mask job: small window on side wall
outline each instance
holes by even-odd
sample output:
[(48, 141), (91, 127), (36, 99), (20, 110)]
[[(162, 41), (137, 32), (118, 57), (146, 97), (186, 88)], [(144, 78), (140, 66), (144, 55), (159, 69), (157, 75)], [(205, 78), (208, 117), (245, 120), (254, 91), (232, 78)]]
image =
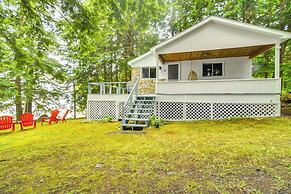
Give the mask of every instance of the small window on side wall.
[(202, 73), (203, 77), (221, 76), (223, 76), (223, 63), (203, 63), (203, 71)]
[(145, 79), (151, 79), (156, 78), (156, 68), (154, 67), (142, 67), (142, 78)]
[(149, 78), (149, 68), (142, 68), (142, 78)]

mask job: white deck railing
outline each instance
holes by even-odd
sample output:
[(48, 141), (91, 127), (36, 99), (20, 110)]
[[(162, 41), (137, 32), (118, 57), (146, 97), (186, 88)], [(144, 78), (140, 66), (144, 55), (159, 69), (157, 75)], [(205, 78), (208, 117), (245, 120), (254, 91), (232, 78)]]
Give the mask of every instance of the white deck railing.
[(281, 94), (281, 83), (280, 79), (229, 79), (227, 80), (207, 80), (185, 81), (161, 81), (157, 82), (157, 92), (155, 93), (162, 94)]
[[(128, 94), (128, 88), (127, 86), (128, 82), (97, 82), (93, 83), (88, 83), (88, 94), (92, 94), (92, 91), (98, 92), (96, 93), (100, 94)], [(92, 86), (93, 87), (96, 87), (94, 91), (93, 89)]]

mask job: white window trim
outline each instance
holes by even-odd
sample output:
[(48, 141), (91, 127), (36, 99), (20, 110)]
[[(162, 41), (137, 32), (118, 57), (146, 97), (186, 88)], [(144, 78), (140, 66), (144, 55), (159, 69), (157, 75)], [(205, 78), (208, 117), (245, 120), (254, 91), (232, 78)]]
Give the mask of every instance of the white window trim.
[[(201, 77), (204, 78), (211, 78), (209, 79), (214, 78), (214, 79), (217, 78), (223, 78), (225, 75), (225, 67), (224, 69), (225, 65), (225, 62), (223, 61), (203, 61), (201, 65), (202, 66), (201, 69)], [(203, 76), (203, 65), (208, 63), (213, 63), (211, 64), (216, 63), (222, 63), (222, 75), (220, 76)]]
[[(180, 81), (181, 79), (181, 62), (172, 63), (174, 62), (170, 63), (168, 63), (167, 66), (167, 73), (166, 71), (167, 75), (166, 73), (167, 79), (167, 81), (176, 81)], [(174, 80), (170, 79), (170, 80), (168, 78), (168, 70), (169, 72), (168, 66), (170, 65), (178, 65), (178, 80)]]
[(157, 73), (156, 66), (143, 66), (145, 67), (140, 67), (140, 79), (143, 80), (156, 80), (156, 78), (143, 78), (142, 68), (143, 69), (144, 68), (148, 68), (149, 70), (149, 76), (150, 74), (150, 68), (155, 68), (156, 72), (156, 76), (157, 78)]

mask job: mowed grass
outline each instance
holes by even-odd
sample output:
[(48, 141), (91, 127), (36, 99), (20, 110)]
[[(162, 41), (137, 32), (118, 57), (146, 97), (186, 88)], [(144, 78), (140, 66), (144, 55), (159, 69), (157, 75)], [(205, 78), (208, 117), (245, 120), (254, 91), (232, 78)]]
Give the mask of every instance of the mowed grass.
[(117, 134), (119, 123), (104, 123), (100, 122), (88, 123), (81, 123), (81, 120), (71, 120), (65, 123), (42, 126), (38, 125), (36, 129), (29, 129), (21, 132), (18, 128), (15, 132), (0, 132), (0, 193), (84, 193), (88, 192), (101, 193), (193, 193), (201, 192), (206, 193), (214, 192), (225, 193), (277, 193), (291, 193), (291, 118), (265, 118), (263, 119), (241, 119), (222, 121), (177, 122), (166, 125), (159, 129), (146, 129), (144, 134)]

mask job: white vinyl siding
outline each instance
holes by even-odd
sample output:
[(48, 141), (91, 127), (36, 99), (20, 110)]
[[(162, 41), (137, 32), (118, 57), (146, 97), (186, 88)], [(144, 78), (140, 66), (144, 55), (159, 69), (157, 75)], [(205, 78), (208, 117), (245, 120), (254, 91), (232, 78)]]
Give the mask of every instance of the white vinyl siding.
[(204, 25), (190, 33), (166, 45), (158, 50), (158, 54), (169, 53), (174, 53), (194, 51), (211, 50), (229, 48), (252, 46), (261, 45), (274, 44), (279, 40), (275, 38), (267, 35), (252, 31), (239, 29), (234, 27), (223, 24), (219, 24), (214, 22), (211, 22), (205, 25)]
[(152, 53), (150, 53), (146, 55), (142, 58), (138, 60), (131, 65), (133, 67), (151, 67), (156, 65), (156, 59)]
[[(192, 71), (193, 70), (197, 75), (198, 80), (219, 79), (250, 79), (252, 76), (252, 60), (247, 57), (235, 57), (231, 58), (209, 59), (204, 60), (182, 61), (181, 60), (180, 66), (181, 76), (181, 80), (188, 80), (188, 76), (191, 70)], [(214, 76), (206, 77), (202, 76), (203, 71), (202, 68), (203, 68), (202, 64), (205, 63), (214, 63), (216, 62), (223, 62), (223, 76)]]

